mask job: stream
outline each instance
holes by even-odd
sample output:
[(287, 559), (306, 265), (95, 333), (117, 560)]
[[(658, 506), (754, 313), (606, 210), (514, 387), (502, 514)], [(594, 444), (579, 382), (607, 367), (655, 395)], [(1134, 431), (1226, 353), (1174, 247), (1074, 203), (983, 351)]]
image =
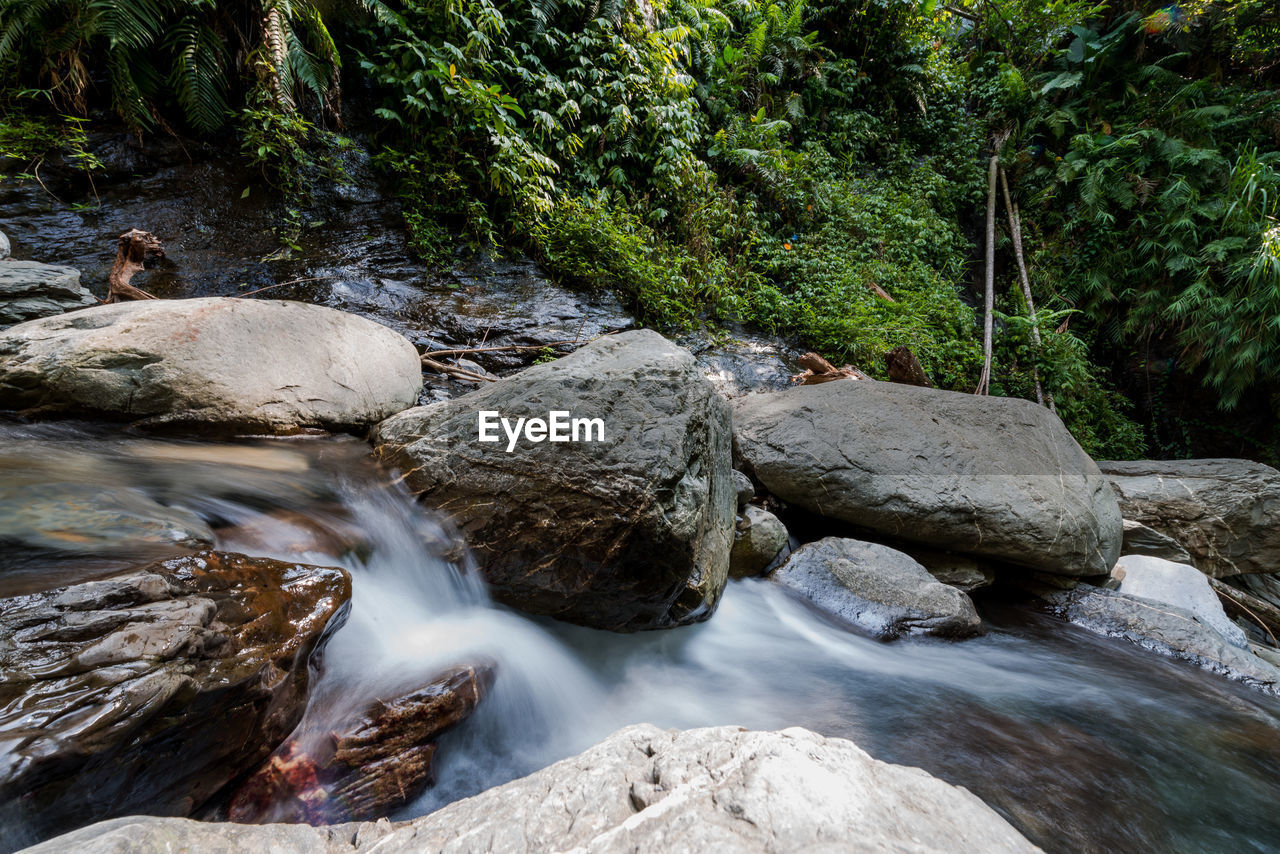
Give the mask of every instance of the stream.
[[(1280, 701), (1185, 664), (1082, 631), (1015, 601), (978, 598), (988, 630), (984, 636), (961, 642), (926, 639), (879, 643), (830, 624), (766, 580), (731, 581), (717, 614), (707, 623), (675, 630), (619, 635), (527, 617), (492, 603), (447, 525), (433, 519), (370, 460), (365, 443), (349, 438), (262, 440), (220, 444), (158, 440), (98, 425), (68, 423), (36, 425), (0, 421), (0, 486), (44, 482), (82, 489), (112, 486), (200, 516), (214, 527), (218, 549), (347, 568), (355, 581), (351, 617), (329, 642), (306, 715), (338, 719), (368, 700), (426, 680), (445, 666), (485, 658), (497, 663), (497, 684), (473, 716), (441, 740), (436, 785), (394, 818), (414, 817), (579, 752), (624, 725), (641, 722), (681, 728), (729, 724), (769, 730), (797, 726), (851, 739), (879, 759), (917, 766), (976, 793), (1047, 851), (1280, 851)], [(0, 596), (111, 574), (147, 555), (100, 556), (12, 546), (0, 554)]]

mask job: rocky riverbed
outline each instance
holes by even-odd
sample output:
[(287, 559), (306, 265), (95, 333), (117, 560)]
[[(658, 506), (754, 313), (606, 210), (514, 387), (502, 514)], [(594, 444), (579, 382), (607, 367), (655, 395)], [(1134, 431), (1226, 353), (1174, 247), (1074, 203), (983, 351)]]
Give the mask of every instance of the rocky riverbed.
[[(408, 262), (382, 194), (343, 190), (293, 253), (277, 253), (258, 238), (267, 213), (253, 200), (219, 195), (210, 181), (226, 164), (157, 158), (149, 184), (129, 182), (125, 150), (98, 212), (72, 212), (26, 188), (7, 187), (0, 201), (19, 261), (0, 260), (0, 300), (9, 307), (0, 347), (0, 848), (52, 850), (678, 850), (854, 850), (906, 844), (937, 851), (1276, 850), (1280, 788), (1280, 561), (1275, 552), (1280, 472), (1245, 460), (1094, 462), (1045, 407), (858, 378), (792, 387), (795, 348), (764, 336), (668, 338), (638, 325), (610, 295), (578, 295), (547, 282), (533, 262), (468, 259), (434, 279)], [(164, 265), (133, 280), (162, 299), (99, 305), (112, 234), (145, 225), (166, 244)], [(598, 438), (556, 440), (555, 412), (601, 421)], [(506, 441), (485, 440), (482, 412), (529, 426)], [(203, 214), (180, 202), (182, 179), (207, 197)]]

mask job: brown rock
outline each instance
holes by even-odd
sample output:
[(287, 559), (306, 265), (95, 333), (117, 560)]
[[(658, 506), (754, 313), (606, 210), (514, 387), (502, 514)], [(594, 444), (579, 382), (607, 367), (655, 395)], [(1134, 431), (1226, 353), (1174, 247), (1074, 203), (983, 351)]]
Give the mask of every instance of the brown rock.
[(458, 667), (444, 673), (424, 687), (389, 701), (376, 700), (354, 719), (346, 720), (337, 730), (327, 727), (309, 728), (306, 723), (273, 754), (266, 764), (238, 789), (229, 809), (230, 820), (243, 823), (289, 822), (317, 825), (373, 818), (387, 814), (409, 802), (433, 781), (431, 763), (440, 735), (470, 715), (492, 685), (494, 666)]
[(231, 780), (258, 765), (297, 724), (308, 697), (310, 656), (345, 616), (351, 580), (342, 569), (311, 567), (215, 551), (158, 561), (119, 577), (0, 600), (0, 797), (37, 835), (132, 811), (161, 815), (188, 815)]

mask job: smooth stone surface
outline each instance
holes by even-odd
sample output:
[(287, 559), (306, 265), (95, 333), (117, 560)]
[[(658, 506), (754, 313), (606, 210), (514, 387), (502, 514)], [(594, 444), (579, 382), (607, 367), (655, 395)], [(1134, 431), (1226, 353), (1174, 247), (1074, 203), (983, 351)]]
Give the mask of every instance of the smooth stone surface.
[[(648, 329), (603, 337), (559, 360), (535, 366), (463, 397), (409, 410), (378, 425), (373, 436), (377, 455), (427, 504), (447, 514), (464, 535), (496, 598), (514, 607), (594, 627), (625, 631), (675, 626), (706, 619), (713, 612), (727, 580), (736, 496), (730, 461), (729, 409), (698, 371), (691, 355)], [(479, 412), (492, 411), (514, 424), (517, 418), (548, 418), (551, 411), (568, 412), (570, 418), (599, 418), (604, 424), (603, 441), (593, 432), (592, 441), (532, 442), (522, 432), (512, 447), (501, 426), (494, 428), (498, 441), (479, 442)]]
[(1122, 638), (1159, 654), (1191, 662), (1203, 668), (1246, 683), (1272, 694), (1280, 694), (1280, 670), (1257, 656), (1234, 646), (1215, 630), (1197, 620), (1191, 612), (1179, 607), (1080, 583), (1074, 589), (1044, 593), (1042, 597), (1054, 612), (1073, 623), (1101, 635)]
[[(99, 301), (80, 284), (80, 272), (70, 267), (9, 259), (0, 264), (0, 326), (19, 323), (96, 305)], [(0, 259), (5, 259), (8, 253), (8, 239), (4, 239), (3, 250), (0, 254)]]
[(416, 403), (421, 383), (419, 359), (414, 347), (402, 335), (365, 318), (320, 306), (277, 300), (207, 298), (183, 300), (155, 300), (106, 305), (24, 323), (0, 333), (0, 407), (51, 415), (88, 414), (135, 421), (140, 427), (287, 434), (307, 429), (352, 430), (367, 427)]
[(1136, 520), (1124, 519), (1123, 524), (1124, 529), (1122, 555), (1136, 555), (1156, 557), (1179, 563), (1192, 563), (1191, 557), (1187, 550), (1170, 537)]
[(1111, 574), (1121, 582), (1117, 590), (1124, 594), (1180, 607), (1192, 613), (1198, 621), (1218, 632), (1232, 645), (1244, 649), (1248, 648), (1247, 638), (1243, 630), (1228, 618), (1217, 595), (1210, 586), (1208, 577), (1192, 566), (1149, 556), (1123, 556)]
[(770, 394), (750, 395), (733, 401), (735, 454), (771, 493), (808, 511), (911, 542), (998, 559), (1016, 565), (1063, 575), (1107, 574), (1121, 551), (1122, 519), (1110, 485), (1055, 415), (1031, 402), (879, 382), (831, 382)]
[(1189, 553), (1191, 563), (1205, 573), (1219, 578), (1246, 573), (1272, 573), (1280, 571), (1280, 471), (1262, 464), (1240, 459), (1200, 459), (1161, 461), (1103, 462), (1099, 465), (1115, 486), (1124, 515), (1173, 539)]
[(992, 585), (996, 579), (995, 571), (984, 562), (966, 555), (923, 549), (911, 549), (908, 553), (939, 581), (967, 593)]
[(889, 639), (908, 633), (960, 637), (980, 633), (981, 621), (973, 604), (964, 593), (938, 581), (912, 557), (881, 545), (848, 539), (830, 537), (798, 548), (769, 578), (800, 595), (822, 611), (878, 637)]
[(187, 816), (234, 778), (257, 767), (300, 720), (308, 696), (311, 654), (343, 617), (352, 589), (344, 570), (299, 565), (218, 552), (163, 560), (119, 577), (0, 600), (0, 800), (9, 814), (0, 829), (0, 849), (18, 840), (6, 834), (44, 834), (103, 818), (141, 810), (160, 815)]
[(28, 548), (92, 554), (115, 553), (148, 556), (157, 551), (210, 548), (214, 543), (214, 535), (207, 523), (191, 511), (159, 504), (137, 490), (120, 487), (102, 487), (57, 483), (32, 484), (6, 481), (0, 482), (0, 542), (19, 543)]
[(732, 474), (733, 481), (736, 491), (737, 508), (740, 513), (755, 496), (755, 488), (749, 477), (740, 471), (734, 470)]
[(753, 577), (760, 575), (779, 554), (788, 541), (788, 533), (782, 522), (770, 512), (749, 504), (742, 512), (736, 524), (730, 558), (729, 576), (733, 578)]
[(374, 854), (480, 854), (687, 852), (723, 852), (727, 854), (862, 854), (894, 851), (915, 854), (999, 854), (1040, 851), (969, 791), (940, 781), (922, 770), (878, 762), (852, 743), (797, 728), (776, 732), (749, 732), (732, 726), (669, 732), (644, 724), (621, 730), (584, 753), (409, 822), (350, 824), (318, 829), (287, 825), (247, 826), (140, 817), (106, 822), (29, 849), (25, 854), (52, 854), (73, 850), (87, 854), (166, 854), (183, 850), (214, 854), (265, 850), (277, 854)]
[(8, 236), (2, 231), (0, 231), (0, 260), (5, 260), (9, 258), (11, 253), (11, 245)]

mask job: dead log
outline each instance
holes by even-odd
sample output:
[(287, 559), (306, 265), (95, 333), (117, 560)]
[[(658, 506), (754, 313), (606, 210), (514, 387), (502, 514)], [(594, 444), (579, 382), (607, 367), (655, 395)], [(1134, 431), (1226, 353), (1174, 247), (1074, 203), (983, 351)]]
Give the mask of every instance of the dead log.
[(147, 264), (158, 258), (164, 258), (164, 252), (161, 242), (153, 235), (135, 228), (121, 235), (118, 239), (116, 258), (109, 276), (108, 298), (104, 302), (109, 303), (158, 298), (153, 295), (133, 286), (129, 283), (133, 275), (145, 269)]
[(884, 355), (890, 380), (891, 382), (927, 387), (933, 386), (919, 360), (907, 346), (900, 345)]
[(809, 352), (799, 357), (797, 361), (805, 370), (792, 377), (792, 381), (801, 385), (818, 384), (843, 379), (869, 380), (869, 377), (852, 366), (846, 365), (841, 368), (837, 368), (817, 353)]

